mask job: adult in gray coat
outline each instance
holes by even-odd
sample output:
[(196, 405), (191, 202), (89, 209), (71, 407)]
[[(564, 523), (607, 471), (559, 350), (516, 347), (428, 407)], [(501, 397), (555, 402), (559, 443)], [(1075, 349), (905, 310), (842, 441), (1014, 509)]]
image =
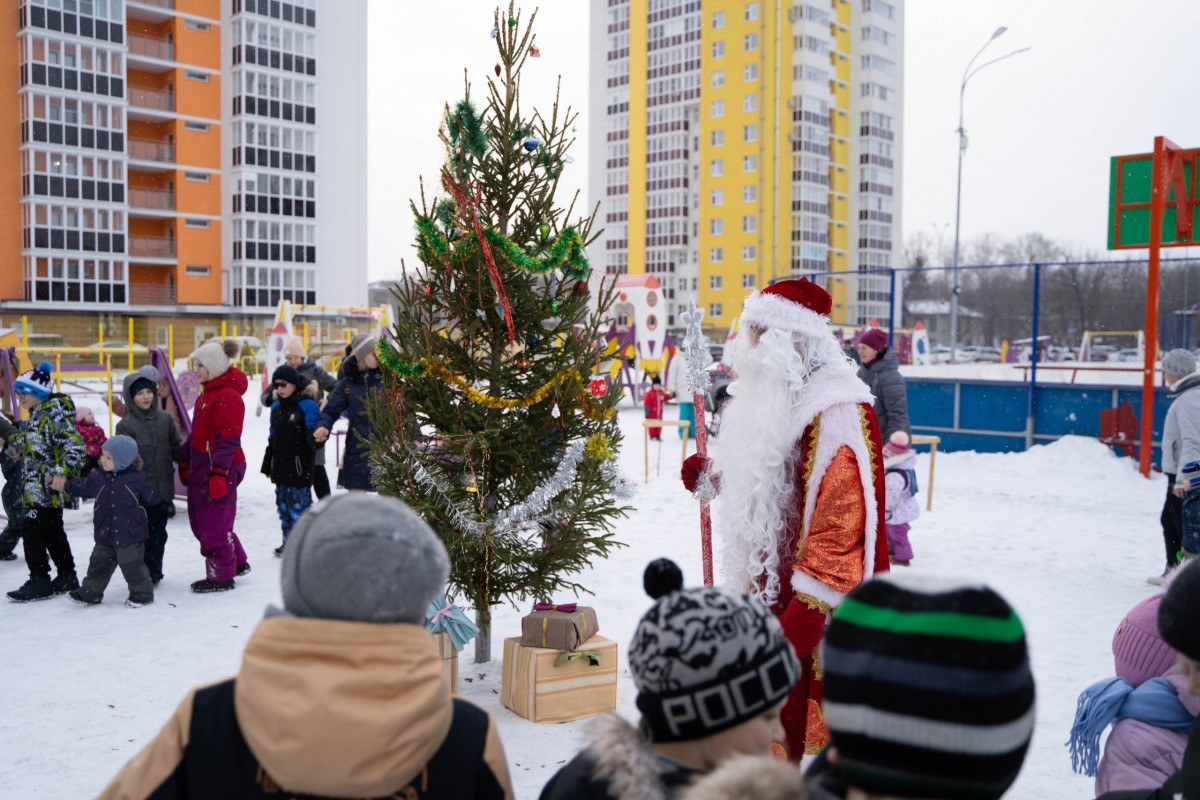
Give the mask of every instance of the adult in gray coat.
[(146, 508), (149, 530), (145, 548), (145, 562), (155, 586), (162, 580), (163, 557), (168, 536), (167, 521), (172, 514), (175, 491), (175, 464), (183, 457), (183, 441), (172, 415), (160, 407), (157, 388), (160, 377), (158, 369), (147, 365), (127, 375), (122, 383), (122, 394), (127, 411), (123, 418), (117, 423), (115, 433), (131, 437), (136, 442), (143, 469), (160, 502)]
[(882, 440), (886, 443), (891, 435), (899, 430), (911, 436), (911, 427), (908, 413), (905, 381), (899, 370), (899, 363), (895, 354), (889, 349), (887, 334), (879, 329), (869, 329), (860, 337), (857, 348), (862, 360), (858, 376), (869, 388), (874, 398), (874, 408), (881, 431)]
[[(286, 364), (294, 368), (305, 379), (318, 387), (317, 401), (322, 411), (326, 403), (326, 396), (332, 392), (337, 385), (337, 380), (318, 365), (306, 352), (303, 340), (299, 337), (291, 337), (285, 344), (283, 353)], [(325, 467), (325, 453), (324, 444), (320, 443), (315, 452), (312, 470), (313, 478), (312, 485), (318, 501), (331, 494), (330, 482)], [(266, 387), (260, 398), (261, 405), (269, 409), (276, 399), (275, 389), (273, 385)]]
[[(1187, 349), (1174, 349), (1165, 354), (1162, 361), (1163, 382), (1170, 388), (1171, 405), (1168, 409), (1163, 428), (1161, 469), (1168, 477), (1168, 490), (1160, 518), (1166, 553), (1166, 567), (1164, 574), (1177, 564), (1177, 555), (1183, 545), (1182, 502), (1185, 487), (1177, 481), (1177, 474), (1186, 463), (1200, 459), (1200, 374), (1196, 373), (1196, 358)], [(1161, 586), (1162, 576), (1154, 576), (1148, 581)]]

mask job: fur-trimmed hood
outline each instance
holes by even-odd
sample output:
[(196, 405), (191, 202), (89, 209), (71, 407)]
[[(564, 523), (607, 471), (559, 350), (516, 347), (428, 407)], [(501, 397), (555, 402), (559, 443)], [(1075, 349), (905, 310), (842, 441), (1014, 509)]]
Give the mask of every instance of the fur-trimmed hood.
[(809, 796), (799, 769), (793, 764), (774, 760), (764, 756), (743, 755), (731, 758), (710, 774), (698, 780), (689, 788), (679, 795), (680, 800), (743, 800), (748, 797), (757, 800), (804, 800)]

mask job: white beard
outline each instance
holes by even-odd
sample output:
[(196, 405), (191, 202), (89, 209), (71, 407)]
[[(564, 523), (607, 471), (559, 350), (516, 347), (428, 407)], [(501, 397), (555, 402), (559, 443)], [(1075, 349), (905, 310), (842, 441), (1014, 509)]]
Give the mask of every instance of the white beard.
[(770, 329), (762, 335), (757, 346), (750, 347), (750, 331), (745, 331), (733, 343), (732, 363), (738, 379), (730, 386), (731, 399), (722, 413), (719, 450), (714, 459), (714, 471), (720, 473), (718, 528), (724, 543), (722, 555), (724, 581), (732, 587), (741, 590), (763, 583), (757, 594), (770, 607), (782, 590), (780, 575), (779, 541), (799, 511), (793, 497), (794, 460), (799, 456), (798, 441), (808, 422), (797, 420), (795, 412), (810, 368), (796, 350), (790, 333)]

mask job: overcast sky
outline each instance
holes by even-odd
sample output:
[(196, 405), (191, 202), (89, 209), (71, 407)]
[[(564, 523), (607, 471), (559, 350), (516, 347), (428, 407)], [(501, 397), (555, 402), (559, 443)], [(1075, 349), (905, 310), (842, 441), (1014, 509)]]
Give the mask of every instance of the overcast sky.
[[(953, 237), (959, 80), (968, 61), (1000, 24), (1009, 31), (991, 44), (976, 64), (1025, 46), (1033, 49), (986, 68), (972, 79), (966, 92), (965, 123), (970, 143), (964, 162), (962, 240), (990, 232), (1009, 238), (1033, 231), (1104, 256), (1110, 156), (1151, 151), (1154, 136), (1163, 134), (1183, 147), (1200, 147), (1200, 0), (910, 0), (906, 3), (903, 180), (903, 237), (922, 230), (949, 247)], [(435, 183), (443, 156), (436, 134), (444, 103), (461, 98), (464, 67), (471, 73), (473, 96), (480, 98), (497, 57), (490, 33), (494, 0), (418, 4), (407, 0), (369, 0), (370, 278), (398, 275), (401, 257), (412, 262), (412, 220), (407, 201), (418, 196), (420, 175)], [(535, 25), (542, 58), (526, 62), (521, 93), (525, 106), (550, 107), (557, 77), (563, 76), (562, 100), (587, 115), (588, 0), (544, 0)], [(565, 190), (583, 189), (586, 178), (586, 125), (580, 123), (574, 163), (563, 174)]]

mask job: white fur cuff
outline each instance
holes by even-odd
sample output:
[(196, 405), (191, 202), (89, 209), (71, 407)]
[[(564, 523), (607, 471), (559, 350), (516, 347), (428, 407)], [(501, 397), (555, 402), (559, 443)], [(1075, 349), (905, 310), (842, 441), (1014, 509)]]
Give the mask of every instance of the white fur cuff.
[(791, 588), (794, 593), (807, 594), (828, 605), (831, 609), (836, 608), (845, 597), (847, 593), (838, 592), (810, 575), (798, 569), (793, 569)]

